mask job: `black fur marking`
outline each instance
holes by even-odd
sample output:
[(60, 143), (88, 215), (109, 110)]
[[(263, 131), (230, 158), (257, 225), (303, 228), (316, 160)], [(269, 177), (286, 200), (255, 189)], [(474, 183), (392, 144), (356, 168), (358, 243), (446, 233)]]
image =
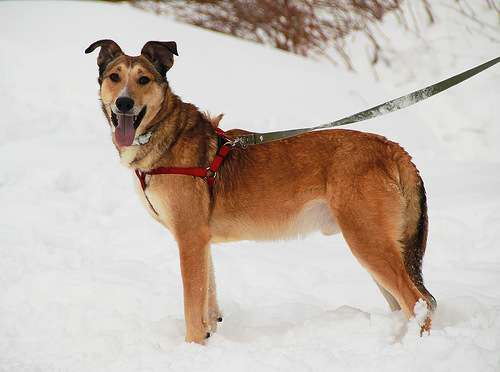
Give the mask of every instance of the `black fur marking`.
[(431, 311), (435, 309), (437, 305), (437, 303), (435, 299), (425, 287), (423, 281), (421, 269), (422, 267), (422, 261), (426, 247), (428, 226), (427, 207), (427, 200), (423, 182), (420, 178), (419, 190), (420, 204), (420, 216), (415, 233), (404, 241), (404, 261), (406, 269), (412, 281), (428, 302)]
[(115, 113), (111, 111), (111, 121), (115, 128), (116, 127), (118, 126), (118, 121), (117, 117)]
[(134, 123), (134, 128), (137, 129), (145, 115), (147, 108), (147, 106), (145, 105), (138, 115), (135, 122)]

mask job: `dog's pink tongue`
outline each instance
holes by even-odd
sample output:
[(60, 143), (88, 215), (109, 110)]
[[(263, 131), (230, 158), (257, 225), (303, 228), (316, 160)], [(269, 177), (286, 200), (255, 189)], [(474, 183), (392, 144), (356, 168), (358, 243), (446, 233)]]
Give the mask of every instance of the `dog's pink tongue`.
[(132, 144), (135, 136), (134, 119), (133, 115), (125, 115), (117, 114), (118, 124), (114, 132), (115, 136), (115, 140), (118, 146), (122, 147), (123, 146), (128, 146)]

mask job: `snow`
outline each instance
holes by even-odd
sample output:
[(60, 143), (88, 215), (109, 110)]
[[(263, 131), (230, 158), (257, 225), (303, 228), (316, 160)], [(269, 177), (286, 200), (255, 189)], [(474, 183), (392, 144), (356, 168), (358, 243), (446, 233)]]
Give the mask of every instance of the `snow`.
[[(259, 132), (310, 126), (340, 118), (438, 81), (498, 56), (498, 44), (477, 35), (444, 6), (436, 6), (441, 25), (421, 29), (424, 39), (402, 32), (389, 22), (384, 32), (394, 38), (394, 71), (379, 68), (377, 83), (370, 68), (361, 66), (357, 75), (325, 62), (313, 61), (181, 24), (127, 6), (85, 2), (0, 2), (0, 99), (1, 105), (0, 170), (0, 371), (327, 371), (500, 371), (500, 159), (498, 114), (500, 66), (492, 68), (453, 89), (407, 109), (349, 127), (382, 134), (402, 144), (413, 155), (425, 181), (429, 200), (430, 236), (423, 269), (426, 285), (439, 302), (431, 333), (420, 338), (418, 320), (406, 321), (400, 312), (391, 313), (373, 281), (352, 256), (341, 237), (308, 236), (305, 240), (265, 243), (244, 242), (213, 246), (220, 307), (225, 319), (206, 346), (185, 344), (182, 298), (177, 248), (171, 235), (147, 215), (134, 192), (130, 172), (120, 165), (97, 99), (96, 55), (83, 55), (84, 48), (99, 38), (114, 38), (128, 54), (136, 54), (147, 40), (177, 40), (180, 55), (169, 75), (172, 87), (182, 98), (214, 113), (225, 112), (222, 128), (240, 127)], [(354, 44), (363, 55), (364, 45), (360, 38)]]

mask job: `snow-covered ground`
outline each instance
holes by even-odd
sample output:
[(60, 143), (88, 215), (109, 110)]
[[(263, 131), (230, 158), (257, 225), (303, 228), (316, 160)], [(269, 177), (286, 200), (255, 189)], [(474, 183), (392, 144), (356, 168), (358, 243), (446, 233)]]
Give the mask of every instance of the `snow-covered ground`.
[(368, 67), (354, 74), (328, 63), (311, 61), (265, 47), (187, 26), (127, 6), (85, 2), (0, 2), (0, 372), (63, 371), (500, 371), (500, 130), (498, 111), (500, 100), (500, 65), (459, 86), (409, 109), (351, 127), (379, 133), (401, 143), (412, 154), (424, 178), (429, 198), (430, 237), (423, 269), (427, 286), (439, 302), (431, 335), (419, 338), (416, 322), (405, 322), (401, 313), (391, 313), (374, 283), (352, 256), (341, 237), (312, 236), (300, 241), (265, 243), (243, 242), (213, 247), (220, 303), (225, 315), (219, 331), (205, 347), (183, 343), (184, 325), (177, 249), (173, 237), (146, 214), (134, 193), (130, 171), (120, 166), (97, 100), (96, 55), (83, 55), (84, 48), (99, 38), (114, 38), (128, 54), (136, 54), (147, 40), (177, 40), (180, 55), (168, 76), (176, 93), (205, 110), (226, 113), (222, 128), (240, 127), (262, 131), (323, 123), (347, 115), (441, 79), (500, 55), (500, 46), (471, 32), (445, 7), (436, 6), (441, 24), (422, 30), (425, 41), (388, 25), (384, 33), (394, 40), (396, 72), (380, 69), (377, 83)]

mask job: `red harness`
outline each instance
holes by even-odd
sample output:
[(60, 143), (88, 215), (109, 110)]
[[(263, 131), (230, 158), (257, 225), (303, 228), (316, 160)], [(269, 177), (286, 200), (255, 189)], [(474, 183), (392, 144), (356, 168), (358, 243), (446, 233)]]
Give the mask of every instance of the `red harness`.
[(225, 132), (218, 128), (215, 128), (218, 137), (225, 143), (219, 146), (217, 153), (211, 165), (207, 168), (199, 167), (161, 167), (146, 171), (142, 171), (136, 168), (135, 173), (139, 180), (143, 191), (147, 188), (146, 180), (147, 175), (169, 174), (188, 175), (203, 178), (211, 188), (216, 182), (217, 172), (223, 161), (230, 151), (232, 147), (230, 144), (229, 138), (225, 135)]

